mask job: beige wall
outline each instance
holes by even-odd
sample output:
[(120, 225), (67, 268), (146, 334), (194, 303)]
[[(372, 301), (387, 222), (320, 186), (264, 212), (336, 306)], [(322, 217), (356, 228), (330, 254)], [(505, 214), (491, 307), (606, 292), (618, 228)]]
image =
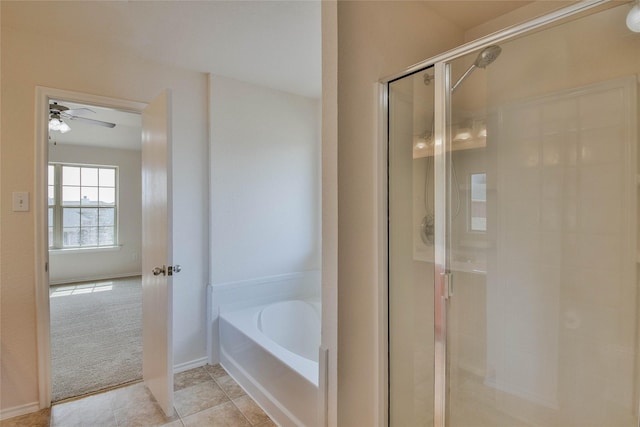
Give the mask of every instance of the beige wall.
[(464, 34), (461, 30), (433, 13), (421, 2), (346, 2), (338, 2), (338, 265), (338, 426), (373, 426), (383, 422), (385, 402), (381, 400), (379, 346), (384, 332), (379, 316), (380, 299), (377, 291), (379, 286), (379, 236), (379, 174), (385, 171), (379, 169), (379, 142), (377, 132), (377, 81), (431, 56), (454, 47), (462, 42)]
[[(97, 50), (80, 38), (76, 43), (53, 42), (52, 38), (22, 32), (11, 24), (11, 8), (20, 6), (19, 2), (2, 2), (1, 64), (2, 68), (1, 166), (0, 291), (1, 358), (0, 369), (0, 411), (30, 405), (38, 402), (38, 384), (35, 288), (34, 212), (11, 212), (11, 192), (28, 191), (34, 197), (34, 130), (35, 86), (43, 86), (144, 102), (149, 101), (166, 87), (173, 89), (174, 135), (174, 260), (183, 265), (183, 271), (174, 281), (176, 290), (174, 298), (174, 348), (176, 365), (205, 357), (205, 287), (207, 276), (207, 118), (207, 82), (204, 74), (157, 65), (111, 51)], [(42, 21), (42, 27), (47, 27), (46, 16), (33, 16)]]
[(338, 48), (337, 27), (337, 0), (327, 0), (322, 2), (322, 71), (321, 134), (322, 226), (322, 324), (321, 349), (327, 352), (325, 357), (319, 357), (319, 386), (321, 391), (320, 398), (326, 401), (320, 402), (321, 408), (326, 408), (326, 420), (319, 420), (322, 425), (337, 426), (337, 403), (338, 387), (337, 383), (338, 329), (338, 315), (337, 296), (338, 234), (337, 226), (338, 218), (338, 179), (337, 161), (338, 131), (338, 75), (337, 52)]

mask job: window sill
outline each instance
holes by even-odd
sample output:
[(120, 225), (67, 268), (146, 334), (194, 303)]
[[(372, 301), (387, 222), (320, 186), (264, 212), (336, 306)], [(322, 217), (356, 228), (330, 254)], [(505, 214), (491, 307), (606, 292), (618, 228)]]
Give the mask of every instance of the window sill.
[(115, 246), (108, 246), (94, 247), (76, 248), (54, 249), (49, 249), (49, 253), (57, 255), (60, 254), (98, 253), (101, 252), (112, 252), (121, 250), (122, 245)]

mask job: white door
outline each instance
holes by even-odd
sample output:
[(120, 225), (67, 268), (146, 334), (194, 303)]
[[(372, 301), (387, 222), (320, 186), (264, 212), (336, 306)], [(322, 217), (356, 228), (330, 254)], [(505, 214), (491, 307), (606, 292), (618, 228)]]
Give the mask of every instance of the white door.
[(170, 93), (167, 89), (145, 108), (142, 115), (142, 252), (143, 322), (143, 380), (167, 416), (173, 415), (173, 361), (172, 338), (172, 293), (172, 223), (171, 212), (168, 208), (171, 204), (171, 98)]

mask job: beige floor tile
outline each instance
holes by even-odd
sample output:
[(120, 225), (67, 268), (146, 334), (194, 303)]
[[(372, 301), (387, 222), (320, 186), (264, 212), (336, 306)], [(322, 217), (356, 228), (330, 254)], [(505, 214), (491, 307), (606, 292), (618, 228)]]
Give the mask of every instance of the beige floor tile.
[(155, 400), (150, 392), (142, 382), (116, 389), (109, 392), (105, 393), (105, 397), (110, 401), (111, 406), (114, 411), (125, 408), (134, 408), (144, 403), (155, 402)]
[(228, 374), (224, 368), (221, 365), (218, 364), (214, 365), (206, 365), (205, 368), (213, 377), (215, 379), (223, 376), (227, 376)]
[(239, 397), (246, 395), (245, 391), (229, 376), (225, 375), (217, 378), (215, 380), (217, 383), (227, 395), (232, 400)]
[(163, 425), (163, 427), (184, 427), (184, 425), (180, 419), (173, 421), (168, 424)]
[(204, 426), (211, 427), (250, 427), (251, 425), (238, 409), (230, 402), (228, 402), (217, 406), (194, 414), (183, 419), (184, 425), (187, 427), (200, 427)]
[(170, 424), (180, 420), (177, 414), (170, 418), (165, 416), (159, 405), (155, 402), (144, 402), (135, 407), (131, 407), (127, 406), (114, 411), (114, 413), (118, 427), (139, 427), (172, 425)]
[(174, 404), (181, 417), (185, 417), (193, 414), (229, 401), (222, 389), (216, 384), (214, 380), (210, 380), (181, 390), (174, 393)]
[(51, 427), (91, 426), (112, 427), (117, 426), (109, 400), (104, 393), (82, 399), (54, 405), (51, 410)]
[(212, 377), (204, 367), (200, 367), (179, 373), (174, 376), (174, 391), (178, 391), (196, 384), (208, 381), (210, 381)]
[(0, 426), (5, 427), (48, 427), (50, 420), (50, 409), (47, 408), (33, 413), (0, 421)]
[(234, 399), (233, 402), (247, 419), (251, 422), (251, 425), (255, 426), (266, 422), (270, 420), (267, 414), (248, 396), (244, 396), (237, 399)]
[(172, 427), (196, 426), (227, 427), (272, 427), (277, 426), (225, 371), (220, 365), (197, 368), (174, 376), (176, 386), (175, 399), (176, 415), (167, 418), (147, 388), (141, 383), (136, 384), (72, 401), (56, 404), (52, 408), (0, 422), (0, 427), (135, 427), (157, 426)]

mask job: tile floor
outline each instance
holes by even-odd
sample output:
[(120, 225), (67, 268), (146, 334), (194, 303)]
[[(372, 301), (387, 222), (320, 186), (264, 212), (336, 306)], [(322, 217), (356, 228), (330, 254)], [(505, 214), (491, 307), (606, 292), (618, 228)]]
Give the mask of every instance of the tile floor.
[(175, 415), (170, 418), (166, 417), (149, 392), (142, 383), (138, 383), (106, 392), (63, 403), (53, 405), (51, 409), (47, 409), (34, 413), (0, 422), (1, 427), (134, 427), (158, 426), (173, 427), (271, 427), (276, 425), (228, 374), (220, 365), (212, 366), (208, 365), (177, 374), (174, 378), (174, 399)]

